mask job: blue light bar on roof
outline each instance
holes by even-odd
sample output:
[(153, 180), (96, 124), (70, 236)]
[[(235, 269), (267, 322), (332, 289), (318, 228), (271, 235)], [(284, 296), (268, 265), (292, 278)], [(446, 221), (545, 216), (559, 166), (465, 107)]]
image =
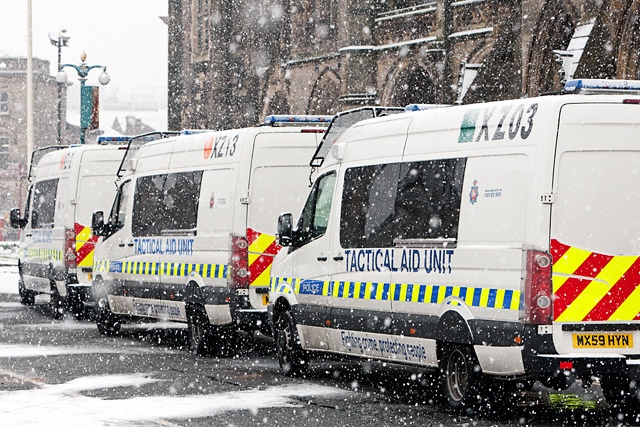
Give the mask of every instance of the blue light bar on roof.
[(99, 143), (112, 142), (128, 142), (131, 138), (132, 137), (122, 136), (98, 136), (97, 142)]
[(439, 108), (447, 107), (450, 105), (440, 104), (410, 104), (406, 106), (405, 107), (405, 112), (421, 111)]
[(211, 132), (211, 130), (201, 129), (185, 129), (180, 132), (181, 135), (191, 135), (208, 132)]
[(626, 80), (604, 79), (574, 79), (566, 82), (564, 89), (567, 92), (572, 92), (577, 93), (582, 90), (613, 91), (640, 91), (640, 80)]
[(265, 124), (270, 125), (277, 123), (330, 123), (334, 116), (316, 115), (270, 115), (265, 117), (264, 122)]

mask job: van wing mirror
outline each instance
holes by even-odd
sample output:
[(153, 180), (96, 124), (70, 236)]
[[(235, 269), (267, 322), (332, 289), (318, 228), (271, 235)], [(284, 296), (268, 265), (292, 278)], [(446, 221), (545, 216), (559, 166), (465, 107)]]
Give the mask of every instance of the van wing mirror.
[(26, 218), (21, 218), (21, 213), (19, 208), (13, 208), (10, 212), (10, 224), (12, 228), (20, 228), (20, 229), (25, 227), (27, 222)]
[(293, 242), (293, 215), (290, 213), (284, 213), (279, 216), (277, 226), (277, 241), (280, 246), (291, 246)]
[(92, 235), (97, 236), (105, 236), (104, 211), (96, 211), (92, 214), (91, 229)]

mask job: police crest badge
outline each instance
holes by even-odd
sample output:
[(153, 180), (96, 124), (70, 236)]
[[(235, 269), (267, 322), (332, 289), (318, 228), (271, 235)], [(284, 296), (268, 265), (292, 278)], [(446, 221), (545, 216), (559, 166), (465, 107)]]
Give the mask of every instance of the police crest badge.
[(471, 189), (470, 194), (469, 192), (470, 202), (471, 204), (475, 204), (477, 201), (479, 193), (477, 184), (477, 180), (474, 180)]

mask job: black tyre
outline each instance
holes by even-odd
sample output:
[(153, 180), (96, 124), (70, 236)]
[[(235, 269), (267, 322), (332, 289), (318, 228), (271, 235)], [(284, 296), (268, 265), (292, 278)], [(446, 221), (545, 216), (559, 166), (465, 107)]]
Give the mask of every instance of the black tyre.
[(638, 388), (637, 381), (632, 381), (627, 377), (623, 375), (606, 375), (600, 380), (603, 393), (613, 415), (618, 417), (621, 413), (626, 421), (635, 423), (640, 422), (640, 394)]
[(205, 356), (212, 355), (217, 353), (216, 346), (216, 335), (214, 327), (210, 323), (203, 304), (187, 303), (186, 309), (188, 328), (188, 337), (190, 350), (196, 354)]
[(443, 396), (448, 407), (456, 411), (474, 412), (478, 408), (482, 398), (480, 387), (482, 384), (482, 374), (476, 357), (471, 346), (459, 344), (447, 344), (442, 346), (441, 361)]
[(117, 335), (120, 330), (121, 325), (121, 321), (119, 317), (111, 312), (108, 301), (107, 299), (101, 299), (97, 301), (96, 314), (96, 323), (98, 330), (102, 335), (111, 336)]
[(278, 314), (275, 320), (275, 335), (274, 337), (280, 366), (282, 374), (286, 376), (293, 377), (304, 376), (309, 367), (309, 358), (305, 351), (302, 349), (300, 340), (292, 313), (288, 309)]
[(82, 295), (78, 292), (73, 290), (69, 290), (67, 296), (66, 302), (67, 304), (66, 308), (68, 312), (72, 313), (76, 318), (82, 318), (85, 313), (85, 309), (83, 300)]
[(53, 289), (50, 295), (50, 309), (52, 318), (58, 320), (63, 318), (65, 310), (65, 299), (58, 293), (57, 289)]
[(19, 289), (19, 294), (21, 298), (21, 304), (26, 306), (30, 306), (34, 305), (35, 301), (35, 293), (32, 291), (26, 289), (22, 280), (20, 280), (18, 285)]

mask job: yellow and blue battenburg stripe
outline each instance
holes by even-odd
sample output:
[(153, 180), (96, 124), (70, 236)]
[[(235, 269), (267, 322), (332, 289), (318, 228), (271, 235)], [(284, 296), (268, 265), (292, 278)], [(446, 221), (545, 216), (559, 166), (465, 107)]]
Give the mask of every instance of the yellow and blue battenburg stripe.
[(228, 272), (228, 265), (224, 264), (177, 263), (161, 262), (163, 263), (149, 262), (128, 261), (124, 262), (118, 261), (100, 260), (95, 263), (94, 270), (96, 273), (103, 272), (138, 275), (153, 275), (179, 277), (185, 277), (193, 273), (195, 273), (204, 278), (226, 279)]
[(53, 249), (27, 249), (25, 252), (25, 257), (29, 258), (33, 258), (42, 260), (53, 261), (62, 261), (64, 257), (62, 251)]
[(472, 287), (445, 285), (407, 284), (363, 282), (328, 281), (306, 280), (276, 277), (271, 279), (270, 287), (271, 292), (284, 293), (292, 293), (305, 295), (330, 296), (334, 298), (372, 300), (423, 303), (440, 304), (450, 297), (455, 297), (462, 301), (469, 306), (476, 307), (512, 310), (519, 310), (523, 309), (520, 291), (480, 287)]

